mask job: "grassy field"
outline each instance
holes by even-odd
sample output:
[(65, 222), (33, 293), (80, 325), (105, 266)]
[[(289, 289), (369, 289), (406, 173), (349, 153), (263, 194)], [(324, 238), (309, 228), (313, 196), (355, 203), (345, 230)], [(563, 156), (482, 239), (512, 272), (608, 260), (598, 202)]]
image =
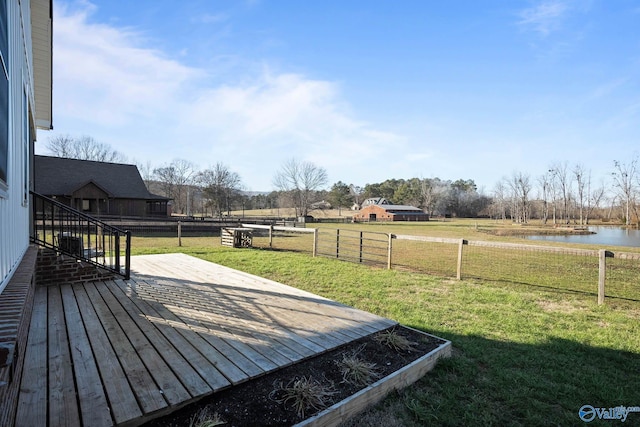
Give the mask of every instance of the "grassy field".
[[(579, 425), (578, 410), (587, 404), (597, 407), (640, 406), (640, 301), (629, 301), (598, 306), (592, 297), (578, 293), (569, 293), (515, 283), (472, 280), (457, 281), (416, 273), (380, 269), (323, 258), (311, 258), (308, 254), (265, 250), (244, 250), (221, 247), (216, 238), (185, 238), (179, 249), (175, 238), (133, 238), (134, 254), (173, 252), (182, 252), (297, 287), (349, 305), (397, 320), (401, 323), (452, 340), (455, 349), (453, 358), (442, 362), (424, 378), (401, 393), (395, 394), (355, 421), (354, 426), (493, 425)], [(640, 414), (630, 413), (626, 425), (640, 425)], [(589, 425), (611, 425), (611, 421), (596, 421)]]

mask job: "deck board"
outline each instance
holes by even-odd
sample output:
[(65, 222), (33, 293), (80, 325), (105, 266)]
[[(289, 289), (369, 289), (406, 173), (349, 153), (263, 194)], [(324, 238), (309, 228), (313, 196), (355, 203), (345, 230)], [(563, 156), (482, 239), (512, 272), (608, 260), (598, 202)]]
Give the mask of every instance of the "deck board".
[[(230, 380), (234, 384), (244, 381), (247, 377), (262, 375), (264, 371), (244, 355), (228, 344), (209, 330), (205, 328), (197, 328), (198, 325), (187, 318), (185, 322), (179, 315), (181, 313), (176, 314), (165, 305), (160, 302), (149, 298), (148, 302), (158, 313), (162, 319), (181, 333), (194, 344), (198, 345), (214, 366), (219, 366)], [(137, 281), (139, 287), (143, 282)]]
[(78, 396), (82, 424), (99, 427), (112, 425), (107, 398), (101, 383), (99, 373), (82, 320), (73, 291), (69, 285), (61, 288), (62, 297), (65, 310), (65, 316), (69, 337), (69, 341)]
[(20, 389), (15, 426), (40, 426), (47, 425), (47, 367), (47, 289), (42, 287), (35, 290), (34, 299), (34, 304), (28, 337), (24, 364), (29, 369), (23, 369), (22, 381)]
[(144, 413), (149, 413), (163, 409), (168, 405), (159, 386), (154, 380), (150, 372), (146, 368), (135, 348), (129, 340), (127, 331), (122, 329), (116, 318), (101, 298), (93, 283), (84, 285), (87, 294), (93, 303), (97, 315), (105, 329), (107, 335), (129, 382)]
[(78, 403), (75, 397), (74, 379), (72, 365), (61, 293), (59, 287), (49, 287), (48, 292), (48, 306), (49, 310), (48, 321), (48, 349), (49, 371), (49, 424), (55, 426), (61, 425), (76, 426), (80, 425), (80, 416), (78, 408)]
[(354, 309), (298, 289), (181, 254), (132, 257), (132, 279), (37, 288), (26, 353), (16, 421), (16, 425), (47, 425), (77, 425), (98, 426), (119, 425), (136, 426), (208, 395), (332, 349), (356, 339), (394, 325), (396, 322)]
[(136, 398), (118, 359), (98, 318), (83, 285), (73, 285), (74, 292), (92, 348), (94, 357), (100, 372), (104, 389), (110, 404), (112, 418), (116, 424), (122, 423), (128, 420), (142, 417), (143, 413), (138, 404)]
[[(184, 386), (191, 396), (197, 396), (211, 392), (213, 390), (180, 353), (167, 339), (161, 332), (144, 317), (140, 316), (140, 312), (130, 299), (112, 282), (105, 282), (103, 286), (99, 287), (101, 293), (105, 296), (107, 291), (111, 293), (119, 302), (135, 324), (139, 329), (155, 348), (164, 361), (169, 364), (171, 371), (176, 372), (175, 380), (184, 381)], [(164, 388), (165, 392), (168, 388)]]

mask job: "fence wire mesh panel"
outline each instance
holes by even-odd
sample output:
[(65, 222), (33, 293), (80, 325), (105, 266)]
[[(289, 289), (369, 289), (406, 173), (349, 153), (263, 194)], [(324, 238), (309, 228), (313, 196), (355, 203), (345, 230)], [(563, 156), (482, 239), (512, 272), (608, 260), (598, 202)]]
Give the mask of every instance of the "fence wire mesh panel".
[(481, 279), (519, 283), (553, 289), (587, 293), (597, 295), (598, 287), (598, 255), (597, 251), (551, 248), (523, 245), (511, 245), (489, 244), (485, 242), (470, 242), (464, 248), (462, 267), (462, 277), (467, 278), (471, 277)]
[(605, 291), (606, 297), (614, 297), (633, 300), (640, 301), (640, 254), (635, 253), (615, 252), (614, 256), (606, 259), (606, 287)]
[(376, 266), (407, 270), (446, 277), (471, 278), (527, 285), (552, 291), (581, 293), (597, 296), (599, 304), (606, 298), (640, 300), (640, 254), (559, 247), (432, 237), (391, 234), (347, 229), (334, 229), (324, 228), (314, 229), (242, 224), (253, 229), (253, 247), (306, 252), (319, 256)]
[(273, 226), (275, 227), (253, 225), (243, 224), (243, 227), (251, 228), (253, 236), (252, 243), (253, 247), (257, 248), (301, 252), (312, 254), (313, 252), (314, 236), (313, 229)]
[(393, 240), (392, 261), (392, 268), (405, 269), (436, 275), (448, 277), (455, 277), (457, 268), (458, 244), (451, 242), (445, 242), (440, 239), (426, 240), (411, 240), (405, 239), (406, 236), (398, 236)]
[(385, 233), (369, 232), (352, 230), (336, 229), (318, 229), (317, 246), (317, 255), (370, 265), (387, 267), (389, 250), (389, 235)]

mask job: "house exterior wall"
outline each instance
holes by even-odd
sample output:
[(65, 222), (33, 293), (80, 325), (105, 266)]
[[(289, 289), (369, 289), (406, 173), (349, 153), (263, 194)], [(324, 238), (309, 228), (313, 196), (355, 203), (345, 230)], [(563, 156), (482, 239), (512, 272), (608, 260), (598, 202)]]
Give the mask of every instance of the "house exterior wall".
[(116, 199), (110, 201), (110, 215), (125, 216), (136, 216), (141, 217), (146, 216), (146, 200), (128, 199)]
[(72, 197), (76, 199), (106, 199), (109, 195), (105, 191), (101, 189), (93, 183), (89, 183), (81, 188), (77, 190), (73, 193)]
[(30, 168), (35, 132), (33, 126), (34, 120), (32, 59), (30, 30), (31, 26), (30, 2), (26, 0), (8, 0), (6, 4), (7, 10), (7, 22), (8, 54), (6, 60), (9, 87), (8, 96), (8, 123), (7, 178), (5, 187), (0, 192), (0, 293), (4, 289), (17, 268), (29, 244), (30, 209), (29, 211)]

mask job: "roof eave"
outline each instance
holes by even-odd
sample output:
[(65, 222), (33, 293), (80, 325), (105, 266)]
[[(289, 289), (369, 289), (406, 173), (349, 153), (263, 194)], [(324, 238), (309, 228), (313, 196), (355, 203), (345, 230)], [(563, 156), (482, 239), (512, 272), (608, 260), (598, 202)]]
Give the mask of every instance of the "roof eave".
[(37, 128), (48, 130), (53, 129), (52, 114), (52, 82), (53, 78), (52, 69), (52, 52), (53, 32), (52, 23), (53, 19), (52, 0), (31, 0), (32, 53), (33, 57), (34, 96), (35, 100), (35, 124)]

